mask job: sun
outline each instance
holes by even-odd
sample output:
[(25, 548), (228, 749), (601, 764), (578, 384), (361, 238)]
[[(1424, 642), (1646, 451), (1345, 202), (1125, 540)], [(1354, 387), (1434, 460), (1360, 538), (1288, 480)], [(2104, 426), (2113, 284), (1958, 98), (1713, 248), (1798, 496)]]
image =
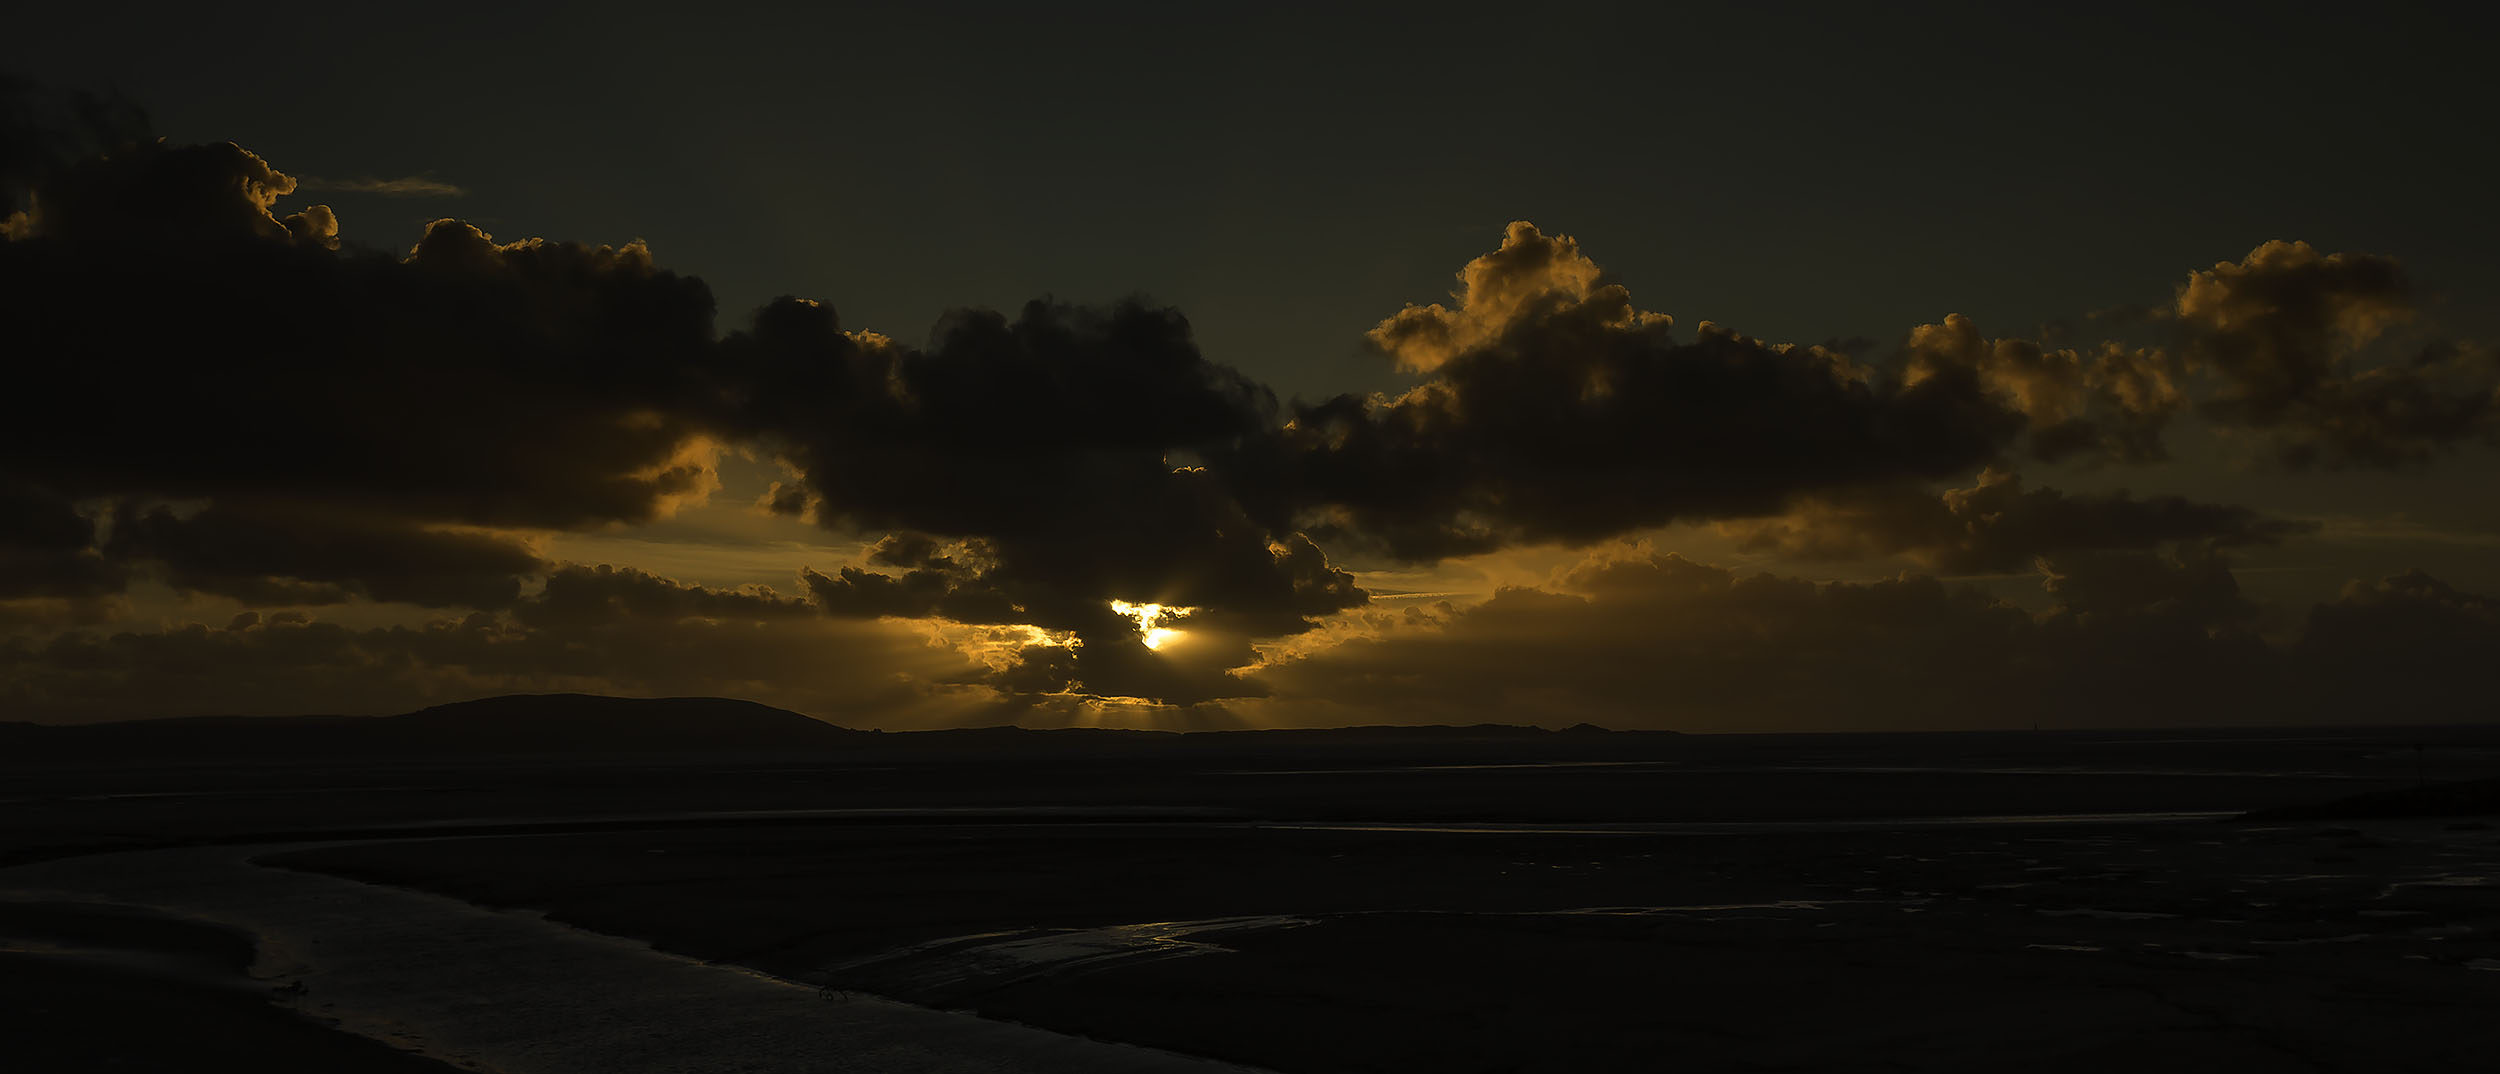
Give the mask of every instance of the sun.
[(1150, 603), (1132, 603), (1113, 599), (1109, 604), (1114, 612), (1134, 620), (1137, 624), (1142, 643), (1150, 650), (1158, 650), (1170, 642), (1182, 636), (1183, 632), (1160, 625), (1165, 622), (1176, 621), (1193, 613), (1197, 609)]

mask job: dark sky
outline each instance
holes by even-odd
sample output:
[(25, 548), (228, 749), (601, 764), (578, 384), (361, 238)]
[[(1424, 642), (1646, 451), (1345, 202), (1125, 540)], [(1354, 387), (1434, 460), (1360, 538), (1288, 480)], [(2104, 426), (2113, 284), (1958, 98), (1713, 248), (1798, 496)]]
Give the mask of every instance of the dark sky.
[(1395, 305), (1439, 298), (1451, 272), (1512, 218), (1584, 238), (1635, 291), (1688, 323), (1706, 318), (1774, 339), (1885, 338), (1952, 311), (2010, 330), (2107, 306), (2160, 300), (2180, 275), (2277, 237), (2393, 255), (2447, 289), (2490, 293), (2488, 198), (2500, 175), (2487, 130), (2495, 76), (2480, 38), (2453, 6), (1506, 4), (1492, 12), (1368, 5), (827, 5), (827, 10), (601, 3), (340, 9), (302, 20), (251, 20), (183, 4), (138, 19), (116, 4), (20, 15), (9, 66), (53, 85), (120, 89), (146, 104), (174, 141), (235, 140), (291, 172), (325, 177), (430, 174), (470, 191), (455, 203), (333, 200), (359, 237), (395, 246), (435, 215), (458, 214), (492, 231), (614, 243), (641, 236), (672, 266), (704, 276), (732, 316), (784, 292), (835, 302), (849, 322), (914, 341), (940, 311), (963, 304), (1010, 307), (1040, 293), (1096, 301), (1140, 290), (1187, 310), (1210, 352), (1295, 394), (1379, 387), (1385, 378), (1348, 343)]
[[(1193, 725), (1439, 717), (1711, 727), (2023, 725), (2052, 699), (2068, 723), (2488, 717), (2451, 662), (2325, 661), (2316, 650), (2361, 615), (2450, 656), (2492, 656), (2500, 508), (2494, 506), (2494, 86), (2485, 41), (2446, 6), (1513, 5), (1494, 13), (1375, 6), (937, 5), (821, 12), (613, 4), (332, 9), (305, 20), (95, 5), (15, 15), (0, 68), (45, 87), (124, 94), (170, 147), (234, 142), (298, 183), (267, 220), (327, 203), (346, 246), (334, 262), (208, 243), (151, 206), (169, 187), (93, 171), (33, 200), (9, 301), (45, 311), (10, 361), (54, 394), (5, 457), (16, 524), (0, 695), (33, 718), (398, 707), (508, 688), (741, 694), (864, 725), (1019, 719)], [(481, 238), (393, 264), (446, 216), (506, 242), (554, 239), (516, 279)], [(1146, 651), (1109, 600), (1190, 605), (1178, 645)], [(64, 223), (72, 189), (99, 189), (89, 221), (145, 216), (149, 234)], [(185, 350), (184, 326), (222, 326), (240, 361)], [(1978, 646), (1998, 655), (1995, 679), (1938, 687)], [(837, 310), (754, 321), (749, 313), (787, 293)], [(637, 239), (667, 278), (593, 251)], [(2392, 676), (2420, 696), (2398, 713), (2376, 703)], [(2161, 702), (2073, 698), (2078, 680)], [(1818, 690), (1764, 687), (1811, 664)]]

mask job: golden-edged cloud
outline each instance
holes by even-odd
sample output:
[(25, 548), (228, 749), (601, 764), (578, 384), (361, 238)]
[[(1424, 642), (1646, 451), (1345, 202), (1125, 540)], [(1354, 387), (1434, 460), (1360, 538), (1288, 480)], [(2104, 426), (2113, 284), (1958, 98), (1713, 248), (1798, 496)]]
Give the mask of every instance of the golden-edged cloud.
[[(1043, 705), (1200, 704), (1341, 689), (1357, 699), (1434, 674), (1491, 698), (1592, 696), (1591, 704), (1650, 706), (1643, 651), (1724, 652), (1736, 678), (1679, 655), (1665, 665), (1731, 721), (1744, 683), (1794, 712), (1848, 684), (1902, 692), (1884, 719), (1908, 719), (1935, 653), (2057, 670), (2065, 647), (2170, 668), (2156, 638), (2247, 671), (2270, 659), (2222, 554), (2308, 532), (2253, 508), (2026, 485), (2013, 474), (2026, 462), (2155, 466), (2194, 418), (2261, 437), (2290, 463), (2410, 465), (2494, 432), (2500, 361), (2488, 347), (2439, 341), (2398, 362), (2382, 354), (2416, 318), (2413, 286), (2391, 260), (2275, 242), (2191, 276), (2149, 338), (2075, 342), (1986, 337), (1964, 316), (1913, 328), (1895, 351), (1779, 343), (1641, 308), (1573, 239), (1519, 221), (1462, 270), (1449, 304), (1406, 305), (1368, 333), (1373, 350), (1417, 380), (1395, 396), (1292, 400), (1201, 352), (1182, 313), (1139, 300), (952, 312), (918, 346), (843, 326), (833, 306), (785, 296), (717, 331), (709, 288), (661, 267), (648, 245), (498, 239), (468, 222), (438, 219), (404, 253), (355, 245), (326, 206), (282, 207), (306, 186), (243, 148), (132, 141), (41, 172), (15, 209), (0, 256), (23, 419), (0, 427), (0, 597), (60, 621), (145, 582), (249, 605), (253, 622), (111, 639), (30, 630), (8, 644), (18, 697), (165, 699), (183, 686), (147, 662), (213, 659), (305, 676), (309, 697), (354, 694), (322, 667), (365, 669), (412, 700), (472, 688), (594, 684), (776, 696), (768, 656), (825, 699), (873, 660), (802, 669), (807, 645), (854, 646), (945, 697)], [(1659, 555), (1592, 564), (1550, 586), (1377, 616), (1352, 562), (1369, 556), (1413, 568), (1508, 549), (1583, 546), (1683, 522), (1717, 527), (1749, 549), (1795, 559), (1907, 558), (1933, 571), (2039, 571), (2054, 609), (2037, 616), (1922, 578), (1847, 585), (1737, 576)], [(631, 568), (552, 563), (549, 537), (649, 524), (711, 496), (726, 452), (782, 468), (760, 505), (866, 555), (793, 568), (797, 592), (711, 589)], [(396, 630), (356, 630), (278, 615), (352, 600), (470, 613)], [(1111, 602), (1194, 609), (1162, 646)], [(1774, 674), (1784, 651), (1832, 669), (1825, 695)], [(2358, 590), (2345, 605), (2479, 610), (2463, 596), (2375, 600)], [(2032, 689), (1993, 669), (1954, 703)]]

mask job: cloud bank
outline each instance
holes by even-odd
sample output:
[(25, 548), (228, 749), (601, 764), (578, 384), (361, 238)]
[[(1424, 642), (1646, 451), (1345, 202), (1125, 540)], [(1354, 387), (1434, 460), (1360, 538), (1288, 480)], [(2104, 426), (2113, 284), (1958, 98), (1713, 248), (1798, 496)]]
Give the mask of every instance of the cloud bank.
[[(10, 218), (0, 264), (18, 405), (0, 433), (0, 697), (47, 719), (252, 707), (248, 683), (286, 682), (307, 705), (378, 709), (506, 688), (583, 688), (807, 699), (817, 710), (1081, 704), (1108, 697), (1182, 706), (1473, 713), (1517, 721), (1568, 708), (1660, 725), (1962, 725), (1986, 713), (2174, 712), (2182, 720), (2292, 711), (2286, 690), (2339, 699), (2410, 666), (2418, 706), (2459, 697), (2404, 652), (2490, 656), (2491, 602), (2418, 574), (2358, 583), (2291, 633), (2262, 634), (2225, 556), (2306, 538), (2315, 527), (2241, 506), (2027, 484), (2023, 467), (2152, 472), (2193, 429), (2252, 437), (2286, 467), (2418, 467), (2500, 434), (2500, 362), (2488, 346), (2436, 339), (2384, 353), (2419, 318), (2414, 285), (2392, 260), (2277, 241), (2188, 276), (2147, 337), (2076, 344), (1989, 336), (1961, 315), (1911, 329), (1890, 353), (1779, 343), (1645, 309), (1571, 238), (1518, 221), (1461, 271), (1450, 301), (1391, 312), (1365, 339), (1413, 384), (1395, 395), (1292, 400), (1200, 351), (1182, 314), (1144, 300), (952, 312), (917, 346), (845, 325), (831, 305), (784, 296), (720, 331), (703, 281), (662, 269), (647, 246), (497, 239), (468, 222), (436, 220), (404, 251), (358, 245), (326, 205), (281, 206), (306, 184), (237, 145), (166, 146), (95, 103), (83, 135), (7, 134)], [(794, 566), (795, 593), (715, 588), (545, 556), (547, 536), (650, 524), (710, 496), (726, 451), (775, 460), (787, 473), (763, 506), (869, 550), (858, 561)], [(1588, 562), (1547, 587), (1505, 590), (1476, 608), (1381, 612), (1352, 563), (1423, 565), (1510, 549), (1586, 546), (1690, 522), (1793, 564), (1902, 558), (1925, 572), (2037, 574), (2047, 610), (2028, 610), (1918, 573), (1875, 584), (1736, 574), (1666, 555)], [(247, 608), (224, 627), (93, 630), (143, 586)], [(425, 624), (351, 629), (304, 613), (375, 604), (428, 610)], [(1347, 622), (1369, 638), (1270, 660), (1262, 646)], [(1181, 632), (1157, 649), (1112, 601), (1169, 606)]]

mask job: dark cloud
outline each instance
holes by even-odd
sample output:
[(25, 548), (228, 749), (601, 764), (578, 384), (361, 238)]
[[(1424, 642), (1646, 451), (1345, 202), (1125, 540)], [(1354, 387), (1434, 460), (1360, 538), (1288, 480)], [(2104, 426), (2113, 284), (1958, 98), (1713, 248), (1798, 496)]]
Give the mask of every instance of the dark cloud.
[[(239, 147), (142, 145), (59, 172), (38, 191), (27, 235), (0, 251), (0, 284), (27, 298), (28, 395), (61, 403), (0, 434), (0, 461), (69, 496), (123, 502), (115, 555), (161, 565), (176, 586), (270, 604), (368, 598), (487, 608), (508, 605), (535, 564), (520, 545), (485, 531), (644, 521), (709, 488), (708, 445), (734, 438), (780, 454), (800, 476), (767, 501), (845, 532), (888, 530), (894, 541), (875, 567), (810, 576), (811, 597), (836, 614), (1028, 623), (1087, 637), (1086, 690), (1161, 697), (1157, 670), (1114, 651), (1138, 632), (1107, 608), (1113, 598), (1194, 607), (1206, 632), (1287, 634), (1365, 598), (1308, 540), (1258, 525), (1214, 476), (1189, 466), (1273, 428), (1276, 406), (1266, 389), (1199, 355), (1179, 314), (1134, 301), (1100, 309), (1036, 302), (1013, 318), (982, 310), (952, 314), (923, 349), (841, 329), (829, 308), (790, 298), (761, 309), (749, 329), (715, 345), (705, 287), (657, 269), (645, 247), (495, 241), (470, 224), (438, 220), (403, 259), (340, 244), (326, 209), (275, 215), (295, 181)], [(940, 540), (978, 549), (964, 562), (895, 558)], [(107, 398), (122, 403), (109, 422), (81, 410)]]
[(551, 527), (648, 518), (701, 485), (707, 473), (681, 453), (694, 436), (692, 369), (710, 344), (710, 297), (701, 283), (656, 270), (646, 249), (529, 241), (498, 246), (469, 225), (438, 221), (407, 259), (303, 239), (324, 229), (270, 211), (293, 181), (234, 145), (173, 148), (149, 145), (89, 163), (43, 186), (33, 237), (0, 245), (0, 285), (12, 296), (16, 390), (30, 405), (0, 433), (0, 466), (71, 496), (236, 497), (326, 504), (424, 522)]
[(800, 618), (815, 614), (810, 605), (802, 599), (782, 597), (769, 588), (726, 590), (680, 582), (630, 567), (568, 564), (549, 573), (541, 592), (515, 609), (512, 617), (523, 626), (584, 628), (619, 620), (677, 622), (692, 619), (717, 620), (766, 620)]
[(1031, 617), (977, 573), (949, 562), (938, 566), (926, 566), (896, 575), (847, 566), (830, 577), (810, 569), (802, 572), (802, 581), (817, 605), (830, 615), (849, 617), (921, 618), (936, 617), (972, 624), (1008, 624), (1025, 622)]
[(1372, 344), (1402, 366), (1428, 375), (1418, 387), (1394, 399), (1339, 398), (1297, 407), (1282, 434), (1223, 461), (1269, 525), (1367, 541), (1402, 559), (1427, 560), (1530, 541), (1584, 542), (1668, 522), (1768, 513), (1799, 492), (1969, 472), (1995, 458), (2024, 428), (2023, 414), (1996, 398), (1974, 369), (1940, 366), (1913, 380), (1826, 348), (1768, 344), (1704, 323), (1689, 343), (1670, 338), (1670, 318), (1641, 310), (1567, 239), (1522, 223), (1511, 224), (1500, 249), (1465, 268), (1458, 308), (1410, 307), (1372, 331)]
[(2048, 348), (2027, 339), (1984, 339), (1971, 319), (1954, 314), (1938, 324), (1920, 326), (1911, 333), (1904, 358), (1913, 381), (1946, 369), (1966, 371), (2020, 414), (2028, 424), (2028, 453), (2047, 462), (2074, 459), (2140, 464), (2168, 458), (2162, 435), (2171, 417), (2184, 403), (2175, 360), (2158, 350), (2103, 343), (2085, 350)]
[(100, 244), (151, 249), (257, 240), (334, 249), (338, 246), (336, 218), (326, 206), (316, 205), (281, 218), (272, 211), (279, 199), (295, 191), (296, 180), (234, 143), (172, 147), (146, 141), (78, 162), (44, 180), (33, 192), (31, 207), (13, 237), (76, 244)]
[(1111, 600), (1193, 607), (1202, 631), (1273, 635), (1305, 631), (1313, 619), (1363, 602), (1364, 594), (1309, 541), (1251, 518), (1225, 482), (1192, 462), (1230, 455), (1274, 426), (1275, 403), (1266, 389), (1200, 355), (1178, 313), (1133, 301), (1099, 309), (1035, 302), (1012, 318), (983, 310), (952, 314), (925, 350), (842, 329), (830, 307), (786, 298), (758, 311), (751, 328), (725, 340), (719, 368), (739, 431), (770, 447), (803, 476), (770, 498), (785, 513), (805, 509), (824, 526), (890, 532), (871, 560), (900, 574), (853, 568), (807, 578), (815, 599), (836, 615), (939, 616), (972, 623), (1017, 622), (1078, 634), (1083, 649), (1069, 678), (1090, 693), (1172, 700), (1245, 685), (1200, 675), (1174, 680), (1175, 659), (1137, 657), (1138, 626), (1108, 608)]
[(152, 140), (148, 114), (134, 102), (117, 94), (52, 89), (0, 72), (0, 238), (18, 238), (31, 230), (34, 193), (45, 180), (85, 160)]
[(2041, 555), (2106, 550), (2139, 550), (2184, 543), (2219, 548), (2267, 545), (2316, 530), (2315, 523), (2268, 517), (2247, 507), (2200, 503), (2173, 496), (2135, 497), (2127, 492), (2070, 494), (2051, 488), (2026, 489), (2018, 475), (1994, 470), (1982, 474), (1976, 486), (1937, 493), (1918, 487), (1884, 486), (1805, 497), (1780, 517), (1721, 522), (1717, 529), (1738, 539), (1740, 549), (1811, 561), (1840, 561), (1903, 554), (1933, 569), (1957, 573), (2027, 571)]
[(118, 560), (158, 563), (175, 589), (218, 594), (251, 604), (325, 604), (358, 598), (441, 607), (500, 608), (518, 599), (524, 578), (540, 573), (544, 566), (526, 542), (491, 532), (418, 528), (399, 518), (364, 516), (298, 504), (221, 500), (186, 515), (163, 506), (144, 511), (125, 505), (115, 519), (107, 551)]
[(447, 198), (464, 196), (468, 191), (457, 185), (425, 174), (386, 179), (364, 176), (346, 179), (302, 178), (299, 188), (309, 192), (328, 191), (367, 194), (398, 198)]
[(69, 501), (26, 483), (0, 476), (0, 601), (22, 598), (86, 599), (117, 592), (124, 586), (124, 568), (106, 559), (96, 545), (96, 526)]
[(992, 691), (951, 686), (978, 671), (960, 654), (907, 631), (821, 617), (802, 604), (763, 592), (710, 590), (626, 569), (571, 567), (555, 572), (547, 591), (501, 614), (479, 612), (416, 626), (358, 629), (291, 612), (243, 613), (221, 628), (196, 624), (162, 631), (0, 638), (0, 708), (15, 717), (62, 721), (201, 714), (296, 712), (385, 713), (497, 693), (577, 691), (638, 696), (730, 696), (758, 700), (857, 726), (916, 726), (947, 722), (953, 713), (996, 704)]
[(2490, 669), (2500, 665), (2500, 598), (2458, 590), (2419, 570), (2377, 580), (2348, 582), (2337, 600), (2312, 607), (2295, 651), (2306, 688), (2326, 703), (2337, 705), (2356, 721), (2426, 723), (2489, 720), (2493, 710)]
[(340, 245), (335, 217), (321, 205), (282, 215), (276, 207), (296, 182), (243, 148), (130, 142), (43, 176), (0, 254), (0, 286), (11, 298), (12, 421), (0, 425), (0, 470), (53, 499), (98, 504), (113, 525), (100, 549), (72, 541), (46, 551), (44, 591), (118, 588), (135, 567), (159, 573), (176, 588), (265, 605), (371, 600), (481, 609), (509, 606), (543, 566), (513, 528), (568, 528), (651, 518), (709, 485), (693, 372), (711, 344), (709, 295), (700, 283), (660, 272), (640, 245), (617, 248), (534, 241), (499, 245), (471, 226), (438, 221), (406, 258)]
[(2175, 621), (2195, 631), (2208, 633), (2252, 624), (2257, 608), (2243, 597), (2226, 558), (2209, 545), (2189, 545), (2161, 552), (2100, 549), (2068, 552), (2040, 558), (2044, 590), (2057, 601), (2056, 615), (2089, 622), (2131, 617)]
[(2273, 241), (2260, 246), (2238, 262), (2225, 262), (2192, 274), (2177, 296), (2176, 317), (2192, 334), (2193, 356), (2209, 367), (2222, 382), (2222, 390), (2204, 405), (2207, 412), (2245, 423), (2262, 424), (2277, 420), (2339, 374), (2346, 354), (2374, 340), (2414, 313), (2414, 287), (2393, 259), (2363, 254), (2322, 254), (2303, 242)]
[(2342, 600), (2313, 610), (2305, 635), (2289, 643), (2267, 641), (2221, 559), (2192, 548), (2178, 553), (2098, 552), (2056, 561), (2049, 574), (2056, 605), (2037, 613), (1921, 575), (1874, 583), (1820, 583), (1765, 574), (1746, 576), (1662, 554), (1593, 560), (1541, 589), (1506, 589), (1475, 608), (1419, 610), (1383, 622), (1379, 634), (1264, 670), (1279, 699), (1248, 710), (1275, 720), (1341, 722), (1354, 712), (1414, 722), (1580, 722), (1687, 729), (1784, 730), (2161, 726), (2167, 724), (2401, 723), (2470, 720), (2487, 704), (2483, 669), (2500, 656), (2500, 615), (2491, 599), (2457, 592), (2418, 574), (2350, 589)]
[[(2186, 680), (2185, 660), (2250, 671), (2271, 658), (2218, 550), (2281, 540), (2300, 528), (2239, 507), (2032, 488), (2001, 475), (1937, 494), (1933, 484), (2028, 456), (2091, 463), (2155, 463), (2196, 370), (2220, 390), (2197, 409), (2217, 424), (2264, 431), (2292, 461), (2401, 463), (2490, 432), (2500, 368), (2489, 350), (2445, 344), (2409, 363), (2355, 370), (2353, 356), (2410, 314), (2412, 290), (2391, 262), (2278, 243), (2192, 278), (2175, 303), (2179, 349), (1988, 339), (1961, 316), (1916, 329), (1901, 350), (1768, 343), (1704, 322), (1682, 340), (1565, 238), (1520, 222), (1462, 272), (1454, 303), (1399, 310), (1368, 333), (1370, 347), (1419, 382), (1400, 395), (1279, 405), (1270, 389), (1200, 353), (1182, 315), (1145, 301), (953, 312), (918, 345), (843, 327), (831, 306), (784, 297), (718, 340), (706, 285), (660, 269), (645, 246), (495, 239), (464, 221), (436, 220), (405, 254), (355, 245), (326, 206), (282, 207), (303, 184), (240, 146), (157, 144), (109, 100), (79, 98), (84, 133), (35, 138), (13, 117), (2, 140), (14, 200), (0, 257), (15, 408), (0, 429), (0, 603), (59, 622), (143, 576), (265, 608), (376, 600), (480, 612), (418, 628), (365, 632), (272, 615), (214, 630), (10, 641), (15, 697), (59, 699), (124, 681), (134, 698), (220, 697), (240, 669), (306, 676), (306, 697), (410, 697), (501, 686), (770, 694), (811, 645), (858, 645), (951, 690), (1191, 704), (1310, 686), (1331, 657), (1245, 675), (1263, 640), (1303, 634), (1370, 598), (1319, 540), (1421, 562), (1539, 541), (1583, 544), (1677, 521), (1722, 521), (1754, 546), (1805, 557), (1902, 553), (1942, 571), (2042, 569), (2056, 607), (2037, 617), (1922, 578), (1853, 588), (1734, 576), (1667, 559), (1586, 567), (1556, 592), (1515, 591), (1413, 628), (1436, 638), (1358, 643), (1390, 669), (1471, 653), (1489, 662), (1449, 672), (1479, 696), (1632, 698), (1660, 643), (1725, 656), (1727, 671), (1689, 667), (1702, 711), (1733, 713), (1744, 681), (1796, 710), (1880, 689), (1925, 706), (2028, 705), (2045, 681), (2101, 698), (2064, 654), (2093, 650)], [(621, 567), (551, 566), (534, 552), (536, 533), (651, 521), (710, 491), (718, 451), (756, 451), (788, 468), (762, 506), (874, 544), (863, 563), (802, 574), (799, 593), (709, 589)], [(980, 659), (897, 655), (894, 618), (995, 632)], [(1543, 622), (1583, 647), (1512, 660), (1496, 644)], [(1149, 638), (1113, 601), (1161, 605), (1174, 634)], [(1649, 648), (1578, 632), (1589, 623), (1653, 638)], [(1947, 677), (1922, 651), (1985, 664)], [(825, 666), (889, 682), (866, 656)], [(1782, 682), (1782, 645), (1817, 671)], [(1546, 681), (1499, 689), (1498, 674)]]
[(1283, 698), (1303, 698), (1411, 722), (1596, 722), (1610, 726), (1767, 730), (1896, 726), (2006, 725), (2025, 719), (2005, 712), (2004, 678), (2024, 662), (2028, 617), (2019, 610), (1924, 577), (1870, 584), (1825, 585), (1767, 575), (1744, 577), (1668, 555), (1586, 563), (1547, 589), (1505, 589), (1478, 607), (1419, 614), (1418, 621), (1262, 673)]
[(2190, 357), (2218, 386), (2199, 409), (2215, 423), (2269, 433), (2275, 454), (2289, 465), (2400, 465), (2420, 463), (2466, 439), (2500, 440), (2500, 354), (2484, 347), (2448, 342), (2431, 343), (2406, 361), (2364, 364), (2365, 349), (2417, 314), (2417, 288), (2394, 260), (2369, 254), (2323, 254), (2303, 242), (2266, 242), (2241, 260), (2192, 274), (2176, 298), (2176, 312)]

